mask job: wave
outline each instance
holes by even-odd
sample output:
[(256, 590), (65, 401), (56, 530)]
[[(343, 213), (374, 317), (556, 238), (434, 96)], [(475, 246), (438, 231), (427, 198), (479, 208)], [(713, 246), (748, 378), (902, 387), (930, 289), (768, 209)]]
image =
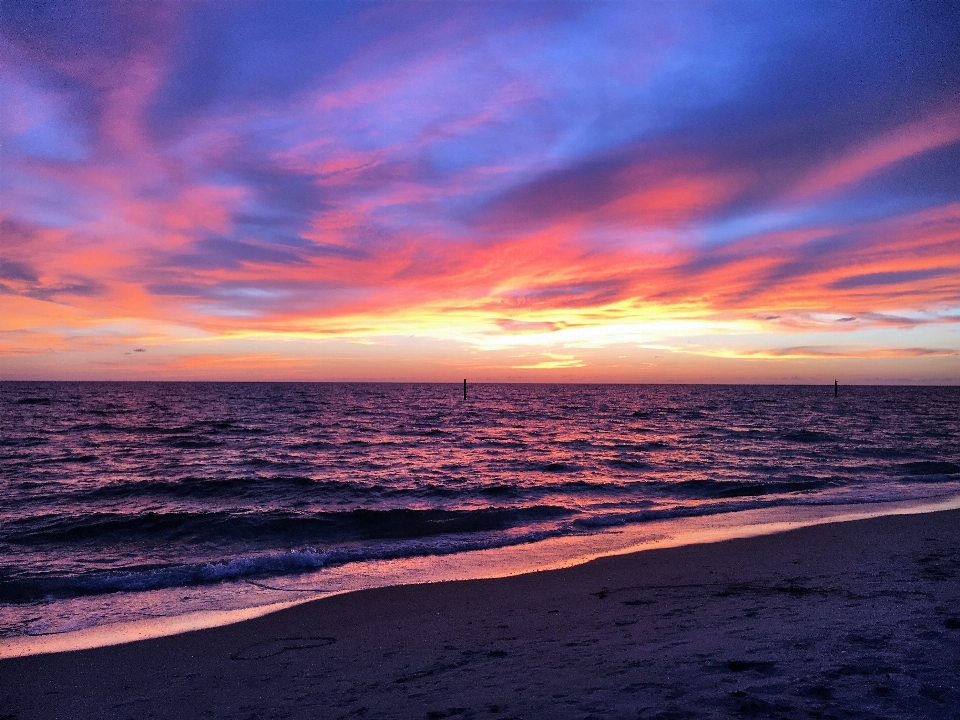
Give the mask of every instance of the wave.
[(117, 482), (71, 493), (69, 497), (72, 501), (90, 502), (111, 500), (158, 498), (199, 499), (238, 499), (275, 496), (279, 493), (309, 491), (308, 497), (312, 498), (325, 492), (337, 497), (348, 497), (362, 493), (368, 486), (336, 480), (317, 480), (301, 476), (262, 476), (211, 478), (188, 476), (174, 480), (144, 480), (129, 482)]
[(50, 444), (50, 438), (34, 436), (28, 436), (20, 437), (8, 436), (6, 437), (0, 437), (0, 447), (9, 447), (22, 448), (35, 447), (41, 445)]
[(557, 506), (491, 507), (472, 510), (402, 509), (377, 510), (357, 509), (339, 512), (300, 513), (278, 510), (251, 512), (150, 512), (134, 515), (115, 513), (98, 513), (72, 517), (52, 514), (17, 520), (6, 524), (0, 532), (0, 543), (25, 546), (89, 544), (98, 546), (118, 544), (203, 543), (208, 542), (220, 545), (232, 542), (268, 544), (276, 546), (387, 539), (411, 539), (449, 534), (495, 532), (556, 520), (570, 515), (573, 511)]
[(615, 458), (606, 460), (606, 464), (617, 469), (634, 471), (639, 470), (646, 470), (651, 468), (651, 464), (640, 460), (624, 459)]
[(93, 462), (99, 459), (96, 455), (71, 453), (66, 455), (46, 458), (41, 458), (35, 461), (40, 464), (80, 463), (88, 463)]
[(638, 443), (635, 447), (636, 450), (641, 451), (662, 450), (670, 447), (669, 443), (664, 441), (652, 440), (647, 442)]
[(577, 466), (572, 464), (561, 462), (551, 462), (541, 467), (540, 469), (545, 472), (554, 473), (560, 473), (573, 472), (581, 469)]
[(755, 482), (743, 481), (709, 480), (689, 480), (668, 485), (672, 494), (693, 498), (714, 499), (761, 496), (790, 493), (813, 492), (835, 486), (836, 482), (829, 479), (798, 479), (792, 480)]
[(143, 438), (158, 438), (161, 443), (166, 442), (169, 436), (197, 440), (213, 436), (241, 436), (266, 434), (266, 430), (257, 426), (233, 421), (215, 420), (200, 420), (186, 424), (163, 425), (152, 423), (138, 424), (127, 419), (122, 415), (122, 411), (106, 412), (89, 410), (84, 412), (84, 416), (109, 417), (109, 421), (90, 422), (79, 420), (70, 424), (64, 424), (51, 432), (62, 434), (72, 434), (91, 431)]
[[(575, 479), (544, 482), (538, 479), (520, 482), (507, 481), (480, 483), (464, 480), (456, 482), (415, 481), (403, 486), (388, 486), (378, 485), (367, 480), (321, 479), (295, 475), (252, 475), (236, 477), (207, 478), (190, 476), (174, 480), (145, 480), (116, 482), (61, 494), (61, 498), (72, 503), (95, 505), (105, 502), (130, 501), (140, 505), (151, 500), (216, 501), (244, 501), (275, 504), (280, 501), (314, 502), (327, 501), (340, 504), (381, 501), (393, 504), (418, 500), (442, 500), (457, 503), (472, 499), (496, 498), (520, 501), (527, 505), (536, 504), (537, 499), (549, 495), (577, 496), (641, 491), (652, 486), (649, 481), (620, 482), (612, 481), (603, 482)], [(644, 462), (627, 460), (610, 460), (607, 464), (618, 469), (636, 471), (648, 467)], [(539, 466), (544, 472), (561, 476), (580, 469), (568, 466), (546, 470)], [(18, 488), (42, 491), (44, 484), (37, 482), (24, 481), (18, 484)]]
[(222, 446), (225, 443), (221, 440), (201, 436), (189, 435), (172, 435), (162, 438), (161, 442), (170, 447), (180, 449), (202, 449)]
[(137, 567), (75, 575), (25, 575), (14, 578), (0, 573), (0, 603), (19, 604), (47, 600), (125, 592), (149, 591), (177, 587), (193, 587), (231, 581), (298, 574), (350, 563), (449, 554), (535, 542), (560, 533), (556, 530), (543, 530), (496, 537), (446, 537), (440, 542), (417, 541), (320, 550), (309, 547), (284, 552), (259, 554), (209, 562), (152, 567)]
[(20, 384), (0, 384), (0, 401), (14, 418), (0, 442), (0, 594), (22, 598), (146, 589), (306, 571), (336, 563), (498, 546), (551, 533), (585, 534), (624, 524), (766, 506), (892, 500), (950, 492), (960, 485), (960, 459), (956, 452), (960, 389), (857, 389), (858, 403), (823, 401), (823, 388), (483, 385), (465, 406), (457, 398), (458, 387), (388, 385)]
[(943, 461), (919, 461), (915, 462), (905, 463), (899, 466), (907, 475), (924, 477), (960, 474), (960, 464)]
[(834, 442), (838, 439), (829, 433), (819, 431), (803, 429), (791, 430), (781, 433), (781, 438), (788, 441), (800, 443), (819, 443)]
[(763, 503), (751, 502), (732, 506), (728, 503), (708, 505), (702, 504), (687, 507), (681, 506), (666, 508), (631, 510), (626, 512), (597, 513), (589, 516), (575, 519), (571, 523), (572, 527), (587, 530), (596, 530), (631, 524), (686, 517), (702, 516), (758, 507)]

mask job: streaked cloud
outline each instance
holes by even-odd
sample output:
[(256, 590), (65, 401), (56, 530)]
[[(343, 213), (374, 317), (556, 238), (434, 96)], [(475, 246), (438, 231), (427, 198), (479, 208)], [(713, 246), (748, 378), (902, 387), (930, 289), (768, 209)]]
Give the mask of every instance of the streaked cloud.
[(465, 368), (490, 379), (697, 380), (697, 375), (775, 381), (785, 363), (843, 361), (866, 378), (957, 379), (960, 313), (960, 113), (956, 21), (922, 7), (893, 6), (868, 16), (855, 7), (798, 3), (597, 3), (312, 4), (122, 3), (106, 0), (73, 6), (5, 3), (0, 31), (0, 270), (4, 376), (167, 377), (332, 378), (458, 378)]

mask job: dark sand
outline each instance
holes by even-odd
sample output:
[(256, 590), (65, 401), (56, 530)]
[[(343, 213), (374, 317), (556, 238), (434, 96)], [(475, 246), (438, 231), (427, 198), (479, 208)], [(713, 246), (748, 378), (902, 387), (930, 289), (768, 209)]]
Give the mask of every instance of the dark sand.
[(775, 535), (606, 558), (573, 568), (503, 579), (385, 588), (328, 598), (234, 625), (112, 647), (0, 661), (0, 718), (459, 718), (916, 717), (960, 717), (960, 510), (822, 525)]

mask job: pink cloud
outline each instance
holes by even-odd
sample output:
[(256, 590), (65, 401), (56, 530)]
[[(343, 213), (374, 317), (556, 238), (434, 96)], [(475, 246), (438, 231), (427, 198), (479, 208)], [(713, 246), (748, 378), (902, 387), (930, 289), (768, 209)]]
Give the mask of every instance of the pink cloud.
[(896, 163), (939, 147), (957, 142), (960, 138), (960, 108), (952, 107), (895, 129), (860, 145), (816, 170), (790, 190), (786, 198), (793, 200), (800, 200), (837, 190), (854, 184)]

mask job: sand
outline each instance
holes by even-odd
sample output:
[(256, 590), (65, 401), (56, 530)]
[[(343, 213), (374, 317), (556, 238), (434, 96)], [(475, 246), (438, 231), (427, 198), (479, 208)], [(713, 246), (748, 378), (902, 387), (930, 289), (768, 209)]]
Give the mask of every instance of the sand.
[(960, 717), (960, 510), (828, 524), (773, 535), (603, 558), (574, 568), (499, 579), (384, 588), (335, 596), (233, 625), (111, 647), (0, 660), (0, 718), (443, 718), (476, 718), (927, 717)]

